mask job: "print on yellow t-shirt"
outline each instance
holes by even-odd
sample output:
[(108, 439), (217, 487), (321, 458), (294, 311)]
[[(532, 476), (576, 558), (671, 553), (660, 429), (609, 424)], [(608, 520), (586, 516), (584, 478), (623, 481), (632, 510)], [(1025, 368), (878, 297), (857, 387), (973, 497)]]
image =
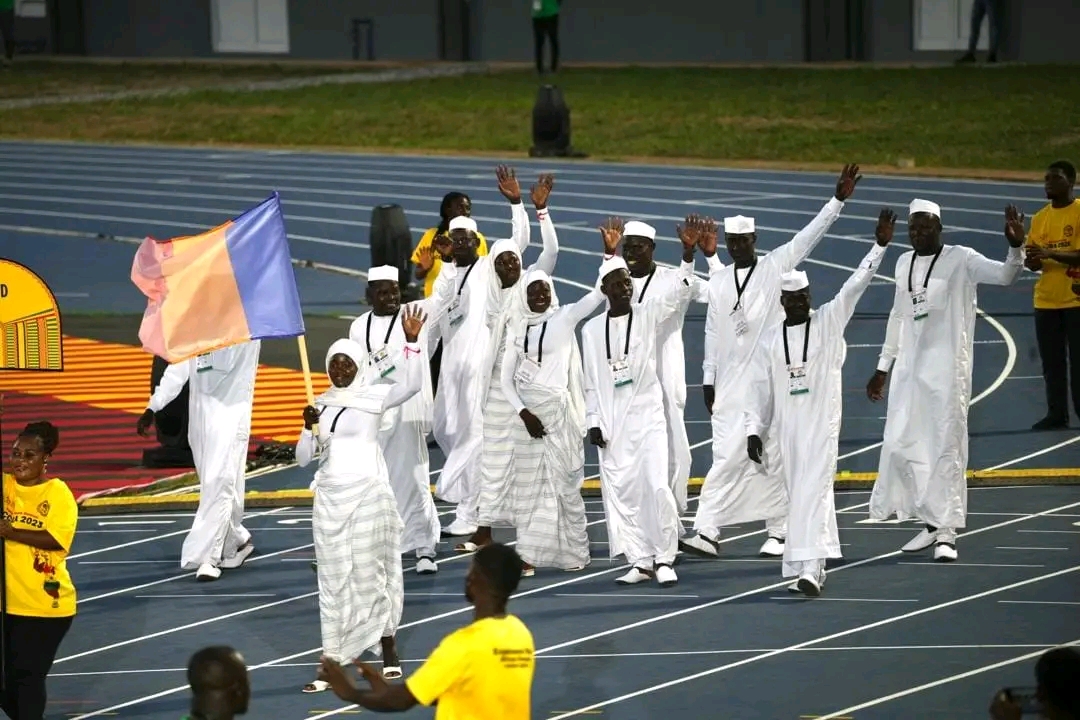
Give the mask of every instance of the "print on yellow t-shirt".
[(31, 617), (68, 617), (76, 614), (76, 592), (66, 566), (66, 560), (75, 534), (78, 518), (78, 506), (68, 486), (60, 479), (54, 478), (34, 486), (21, 486), (9, 473), (3, 476), (4, 488), (4, 514), (15, 530), (46, 530), (65, 549), (61, 551), (47, 551), (9, 540), (4, 543), (7, 578), (7, 609), (10, 614)]
[[(433, 266), (424, 279), (424, 297), (430, 297), (433, 289), (433, 284), (439, 273), (442, 263), (442, 261), (436, 252), (434, 259)], [(419, 263), (419, 253), (423, 248), (431, 246), (433, 240), (437, 232), (437, 228), (431, 228), (426, 231), (417, 245), (411, 257), (411, 262), (415, 265)], [(488, 251), (485, 237), (481, 234), (477, 232), (478, 242), (478, 256), (486, 255)]]
[(425, 662), (406, 682), (406, 686), (416, 700), (427, 707), (437, 702), (435, 720), (477, 720), (495, 718), (502, 720), (530, 720), (531, 688), (535, 665), (533, 636), (522, 621), (513, 615), (498, 618), (485, 618), (458, 630), (445, 638)]
[[(1063, 208), (1055, 208), (1048, 204), (1033, 217), (1027, 239), (1028, 244), (1037, 245), (1052, 251), (1080, 251), (1080, 200), (1075, 200), (1072, 204)], [(1080, 297), (1073, 290), (1072, 285), (1080, 282), (1080, 267), (1073, 267), (1051, 260), (1043, 260), (1041, 273), (1034, 287), (1034, 307), (1038, 309), (1063, 309), (1080, 307)]]

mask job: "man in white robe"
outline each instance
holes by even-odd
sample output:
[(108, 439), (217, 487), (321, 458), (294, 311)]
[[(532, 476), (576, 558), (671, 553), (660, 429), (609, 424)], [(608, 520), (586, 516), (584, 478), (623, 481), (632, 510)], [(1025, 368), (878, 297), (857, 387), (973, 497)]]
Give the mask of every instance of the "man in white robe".
[(846, 356), (845, 330), (859, 301), (877, 271), (892, 236), (896, 215), (883, 209), (876, 231), (876, 243), (833, 300), (811, 314), (809, 283), (805, 273), (796, 270), (782, 276), (780, 301), (785, 313), (785, 321), (766, 330), (752, 356), (746, 417), (747, 452), (751, 461), (761, 464), (764, 445), (761, 437), (770, 431), (780, 447), (789, 502), (788, 527), (782, 566), (783, 576), (798, 578), (789, 589), (812, 597), (819, 595), (825, 580), (826, 558), (842, 558), (837, 526), (833, 487), (837, 464), (843, 400), (842, 370)]
[[(669, 479), (681, 514), (687, 510), (688, 483), (691, 467), (691, 454), (684, 417), (686, 398), (685, 357), (683, 339), (684, 314), (679, 313), (672, 316), (662, 325), (657, 346), (657, 367), (663, 392), (667, 419)], [(654, 260), (656, 229), (649, 224), (638, 221), (629, 221), (623, 229), (622, 255), (630, 272), (634, 288), (634, 303), (639, 304), (656, 295), (665, 293), (679, 281), (679, 271), (675, 268), (657, 266)], [(693, 301), (705, 304), (709, 302), (709, 285), (707, 281), (695, 276), (692, 281), (694, 285)], [(717, 257), (714, 246), (704, 250), (710, 274), (721, 271), (724, 266)]]
[(681, 542), (684, 550), (711, 557), (719, 555), (720, 527), (765, 520), (768, 538), (759, 551), (762, 556), (777, 557), (783, 556), (788, 506), (786, 487), (777, 445), (770, 432), (763, 437), (768, 462), (763, 466), (750, 462), (746, 455), (744, 425), (747, 396), (746, 374), (752, 353), (765, 329), (778, 325), (784, 317), (779, 303), (781, 276), (791, 271), (808, 257), (840, 214), (860, 178), (857, 165), (847, 165), (838, 179), (835, 194), (811, 222), (789, 242), (758, 258), (754, 218), (739, 216), (724, 219), (725, 242), (734, 265), (710, 276), (710, 298), (705, 331), (705, 355), (703, 363), (703, 391), (711, 416), (713, 461), (702, 488), (694, 523), (695, 535)]
[(243, 525), (246, 471), (253, 399), (261, 342), (257, 340), (220, 349), (168, 366), (137, 424), (139, 434), (146, 436), (156, 414), (178, 396), (185, 383), (189, 383), (189, 408), (188, 435), (199, 481), (200, 500), (191, 529), (182, 546), (181, 568), (196, 571), (196, 580), (211, 581), (220, 578), (222, 569), (237, 569), (254, 550), (250, 533)]
[(899, 520), (917, 519), (927, 526), (901, 550), (915, 553), (934, 546), (935, 561), (955, 561), (957, 530), (965, 528), (967, 505), (968, 412), (971, 390), (977, 285), (1012, 285), (1020, 274), (1024, 257), (1022, 228), (1017, 232), (1018, 215), (1007, 217), (1006, 236), (1010, 247), (1005, 263), (994, 261), (967, 247), (942, 244), (941, 207), (930, 201), (915, 199), (909, 207), (908, 231), (913, 250), (900, 256), (896, 263), (894, 301), (878, 366), (866, 389), (871, 400), (881, 400), (887, 378), (891, 384), (877, 479), (870, 500), (870, 518), (882, 521), (895, 513)]
[[(434, 574), (439, 568), (434, 561), (441, 528), (438, 514), (430, 489), (430, 474), (427, 435), (431, 430), (433, 401), (430, 368), (426, 362), (433, 350), (426, 330), (438, 322), (449, 306), (456, 287), (456, 267), (448, 261), (436, 280), (430, 297), (406, 305), (421, 309), (427, 318), (418, 341), (426, 356), (421, 391), (401, 405), (388, 411), (384, 430), (380, 430), (378, 439), (388, 468), (391, 485), (404, 526), (401, 548), (402, 552), (415, 551), (417, 559), (415, 569), (418, 574)], [(392, 266), (382, 266), (369, 269), (366, 296), (372, 310), (353, 320), (348, 338), (364, 348), (371, 366), (377, 369), (383, 382), (397, 382), (404, 359), (406, 340), (400, 318), (402, 311), (398, 269)], [(426, 255), (435, 251), (425, 248)]]
[[(462, 216), (451, 220), (449, 230), (457, 273), (455, 295), (440, 324), (443, 348), (438, 389), (435, 395), (432, 434), (447, 456), (436, 483), (436, 496), (457, 506), (455, 519), (442, 533), (453, 536), (472, 535), (477, 529), (481, 449), (483, 437), (483, 401), (491, 378), (492, 356), (489, 313), (494, 258), (492, 254), (477, 256), (477, 224), (470, 218)], [(512, 210), (512, 243), (521, 253), (528, 246), (530, 231), (528, 215), (521, 200), (513, 172), (501, 166), (497, 171), (500, 191), (510, 202)]]
[(662, 324), (674, 314), (684, 313), (694, 290), (693, 277), (694, 245), (684, 245), (680, 282), (673, 285), (667, 293), (655, 296), (640, 305), (633, 305), (633, 286), (625, 261), (618, 256), (604, 261), (600, 271), (601, 289), (610, 304), (607, 312), (588, 321), (581, 332), (589, 441), (598, 448), (600, 477), (607, 525), (610, 557), (623, 555), (632, 568), (615, 582), (626, 585), (655, 580), (663, 587), (671, 587), (679, 581), (673, 567), (677, 551), (681, 525), (677, 503), (667, 478), (667, 423), (660, 380), (657, 371), (657, 345)]

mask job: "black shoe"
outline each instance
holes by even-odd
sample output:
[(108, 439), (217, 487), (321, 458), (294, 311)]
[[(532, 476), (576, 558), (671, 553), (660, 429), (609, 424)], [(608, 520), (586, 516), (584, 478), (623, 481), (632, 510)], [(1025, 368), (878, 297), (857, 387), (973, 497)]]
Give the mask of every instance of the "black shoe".
[(1061, 417), (1047, 416), (1033, 425), (1031, 430), (1038, 431), (1044, 431), (1064, 429), (1069, 429), (1069, 421), (1068, 417)]
[(976, 58), (973, 52), (966, 53), (956, 61), (958, 65), (959, 64), (973, 63), (976, 62)]

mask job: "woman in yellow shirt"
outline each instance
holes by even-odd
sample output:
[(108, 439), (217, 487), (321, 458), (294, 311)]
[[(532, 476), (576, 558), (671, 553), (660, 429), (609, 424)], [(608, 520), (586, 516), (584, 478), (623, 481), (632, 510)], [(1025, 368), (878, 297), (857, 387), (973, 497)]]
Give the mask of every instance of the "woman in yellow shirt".
[(371, 687), (367, 692), (356, 688), (341, 666), (328, 658), (322, 659), (322, 671), (339, 698), (377, 712), (404, 712), (419, 704), (426, 706), (436, 705), (435, 720), (530, 720), (531, 690), (535, 667), (535, 646), (531, 633), (521, 620), (507, 612), (507, 603), (520, 581), (524, 563), (513, 547), (494, 543), (482, 547), (475, 555), (465, 583), (465, 597), (474, 607), (474, 621), (444, 638), (420, 668), (403, 684), (389, 684), (373, 668), (359, 661), (355, 663)]
[(46, 704), (46, 678), (76, 612), (76, 593), (65, 563), (76, 531), (78, 508), (73, 495), (62, 479), (46, 477), (47, 462), (59, 443), (59, 430), (49, 422), (29, 423), (16, 439), (10, 455), (10, 474), (3, 474), (3, 517), (0, 521), (0, 535), (4, 540), (6, 593), (4, 629), (6, 687), (0, 706), (9, 718), (36, 720), (43, 718)]

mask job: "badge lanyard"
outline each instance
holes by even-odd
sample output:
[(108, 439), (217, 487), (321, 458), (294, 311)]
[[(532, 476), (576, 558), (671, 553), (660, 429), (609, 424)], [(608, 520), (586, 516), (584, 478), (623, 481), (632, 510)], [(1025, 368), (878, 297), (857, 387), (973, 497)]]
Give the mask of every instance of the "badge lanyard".
[(733, 273), (737, 296), (736, 302), (733, 308), (733, 312), (739, 309), (741, 304), (741, 297), (744, 292), (753, 273), (756, 268), (756, 260), (747, 273), (741, 286), (740, 286), (737, 273), (737, 268), (733, 267)]
[[(538, 341), (538, 352), (536, 361), (537, 365), (541, 364), (542, 360), (543, 344), (548, 322), (544, 320)], [(527, 326), (526, 328), (523, 347), (525, 356), (528, 357), (529, 341), (529, 329), (536, 326)]]
[[(384, 347), (388, 345), (390, 337), (397, 322), (398, 317), (400, 313), (400, 308), (398, 309), (389, 325), (384, 338)], [(372, 317), (373, 313), (369, 313), (367, 320), (365, 338), (367, 351), (369, 355), (373, 352), (370, 343), (370, 334), (372, 322)]]
[(641, 303), (647, 290), (648, 289), (657, 269), (655, 265), (652, 271), (643, 286), (638, 298), (637, 302)]
[[(925, 275), (923, 287), (924, 292), (927, 288), (928, 284), (933, 269), (943, 249), (942, 245), (934, 255)], [(912, 279), (914, 266), (917, 255), (913, 255), (912, 260), (909, 266), (908, 281), (908, 285), (909, 293), (913, 293), (913, 288)]]
[(461, 285), (459, 287), (456, 294), (460, 296), (469, 277), (473, 269), (476, 265), (476, 260), (469, 267), (462, 279)]
[[(630, 341), (633, 318), (632, 308), (629, 313), (624, 350), (624, 358), (628, 356), (629, 352)], [(610, 362), (612, 358), (610, 346), (610, 315), (606, 316), (605, 335), (605, 343), (607, 359)]]
[[(810, 318), (807, 318), (802, 357), (802, 366), (805, 367), (807, 360), (808, 346), (810, 331)], [(791, 366), (788, 339), (788, 326), (784, 322), (783, 329), (783, 341), (786, 365), (790, 368)]]

